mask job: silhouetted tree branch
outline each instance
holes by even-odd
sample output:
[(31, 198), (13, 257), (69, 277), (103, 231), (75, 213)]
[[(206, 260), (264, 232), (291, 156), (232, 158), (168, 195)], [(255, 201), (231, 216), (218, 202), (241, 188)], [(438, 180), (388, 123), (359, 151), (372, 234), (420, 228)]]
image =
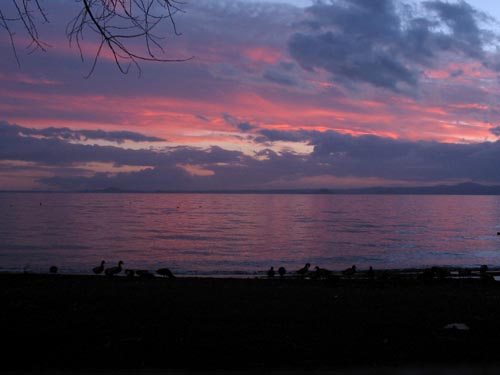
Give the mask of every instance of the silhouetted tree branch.
[[(110, 53), (118, 69), (124, 74), (128, 73), (131, 65), (136, 66), (140, 72), (140, 61), (172, 62), (189, 60), (163, 58), (165, 51), (161, 43), (163, 36), (156, 34), (162, 23), (168, 22), (172, 28), (174, 35), (180, 35), (173, 16), (178, 12), (182, 12), (181, 6), (182, 2), (175, 0), (75, 0), (80, 4), (78, 13), (67, 25), (66, 32), (70, 45), (76, 43), (83, 61), (82, 41), (87, 33), (97, 35), (98, 44), (88, 76), (94, 71), (97, 61), (106, 50)], [(30, 53), (36, 50), (46, 51), (49, 46), (41, 40), (38, 29), (39, 23), (48, 23), (49, 19), (39, 0), (11, 0), (0, 5), (0, 25), (8, 34), (14, 55), (19, 65), (19, 60), (15, 40), (15, 27), (21, 26), (28, 36)], [(143, 42), (139, 44), (134, 44), (137, 39)]]

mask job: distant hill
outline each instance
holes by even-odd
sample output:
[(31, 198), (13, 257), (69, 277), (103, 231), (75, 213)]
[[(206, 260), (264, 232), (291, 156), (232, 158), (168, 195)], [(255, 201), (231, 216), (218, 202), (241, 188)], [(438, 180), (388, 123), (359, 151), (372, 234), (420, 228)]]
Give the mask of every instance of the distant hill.
[[(154, 193), (200, 193), (223, 194), (381, 194), (434, 195), (500, 195), (500, 185), (495, 186), (491, 186), (468, 182), (454, 185), (440, 185), (420, 187), (375, 187), (363, 188), (341, 189), (272, 189), (258, 190), (254, 189), (232, 190), (217, 190), (177, 191), (154, 191)], [(110, 193), (141, 193), (144, 191), (129, 191), (116, 188), (110, 188), (91, 192)]]
[(332, 190), (331, 193), (356, 194), (426, 194), (433, 195), (437, 194), (456, 195), (500, 195), (500, 185), (496, 185), (490, 186), (467, 182), (469, 183), (462, 183), (454, 185), (440, 185), (420, 187), (375, 187), (355, 189)]
[[(194, 191), (172, 190), (142, 191), (121, 189), (122, 188), (110, 187), (105, 189), (77, 191), (64, 191), (63, 193), (108, 193), (112, 194), (131, 193), (149, 193), (170, 194), (174, 193), (195, 194), (349, 194), (398, 195), (500, 195), (500, 185), (483, 185), (469, 182), (452, 185), (442, 185), (415, 187), (379, 187), (336, 189), (269, 189), (261, 190), (253, 189), (231, 190), (198, 190)], [(53, 191), (18, 191), (23, 193), (62, 193)], [(0, 191), (0, 193), (14, 192), (16, 191)]]

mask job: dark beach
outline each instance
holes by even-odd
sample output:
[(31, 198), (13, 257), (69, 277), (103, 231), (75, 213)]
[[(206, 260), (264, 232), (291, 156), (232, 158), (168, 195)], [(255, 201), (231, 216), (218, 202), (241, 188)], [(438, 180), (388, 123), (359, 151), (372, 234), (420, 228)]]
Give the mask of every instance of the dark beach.
[[(473, 278), (424, 280), (398, 276), (381, 280), (356, 279), (322, 280), (209, 279), (205, 278), (149, 279), (118, 277), (19, 274), (1, 274), (2, 325), (1, 330), (4, 343), (3, 369), (16, 371), (45, 370), (81, 371), (142, 370), (245, 370), (249, 371), (293, 369), (372, 368), (408, 366), (496, 366), (500, 361), (500, 283)], [(464, 323), (469, 330), (443, 328), (450, 323)]]

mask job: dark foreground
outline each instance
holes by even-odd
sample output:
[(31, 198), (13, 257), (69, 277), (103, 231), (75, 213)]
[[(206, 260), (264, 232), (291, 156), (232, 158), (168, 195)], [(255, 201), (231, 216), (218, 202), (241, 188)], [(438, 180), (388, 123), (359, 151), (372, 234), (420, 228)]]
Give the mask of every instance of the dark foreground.
[[(498, 368), (500, 361), (500, 283), (476, 279), (430, 280), (401, 279), (380, 281), (366, 280), (260, 280), (238, 279), (131, 279), (120, 277), (4, 274), (0, 276), (2, 342), (7, 346), (2, 351), (2, 369), (20, 371), (25, 370), (102, 371), (119, 370), (243, 370), (252, 371), (290, 369), (376, 368), (406, 366), (418, 368), (425, 366), (486, 366)], [(444, 329), (449, 323), (465, 323), (470, 330)]]

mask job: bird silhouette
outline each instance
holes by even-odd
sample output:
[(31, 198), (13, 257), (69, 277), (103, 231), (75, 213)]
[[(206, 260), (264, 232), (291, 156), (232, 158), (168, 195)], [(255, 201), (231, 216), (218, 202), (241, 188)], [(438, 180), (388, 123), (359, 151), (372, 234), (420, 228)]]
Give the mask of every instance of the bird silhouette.
[(104, 270), (104, 266), (105, 262), (106, 261), (102, 260), (100, 266), (99, 266), (93, 268), (93, 272), (96, 274), (101, 274)]
[(53, 274), (57, 274), (58, 270), (58, 267), (53, 265), (53, 267), (52, 265), (49, 269), (49, 272)]
[(108, 276), (113, 276), (120, 273), (122, 270), (122, 266), (124, 263), (123, 261), (119, 261), (118, 264), (118, 266), (112, 267), (105, 269), (105, 274)]
[(141, 278), (154, 278), (154, 274), (147, 270), (136, 270), (135, 273)]
[(269, 278), (273, 278), (275, 275), (274, 267), (273, 266), (267, 271), (267, 275)]
[(281, 278), (283, 278), (287, 271), (286, 270), (282, 265), (280, 268), (279, 266), (278, 272)]
[(136, 273), (136, 271), (132, 269), (125, 269), (125, 271), (124, 271), (126, 276), (129, 277), (134, 277)]
[(156, 271), (156, 273), (159, 275), (167, 278), (174, 279), (175, 277), (173, 273), (167, 268), (161, 268)]
[(354, 265), (349, 268), (348, 268), (341, 272), (345, 276), (353, 276), (356, 272), (356, 266)]
[(375, 275), (375, 273), (372, 266), (369, 266), (369, 268), (367, 272), (366, 273), (366, 277), (367, 275), (368, 279), (374, 279)]
[(459, 269), (458, 272), (459, 277), (468, 277), (472, 276), (472, 270), (467, 268), (463, 269)]
[(318, 266), (315, 267), (314, 277), (318, 279), (326, 279), (330, 277), (331, 276), (331, 272), (330, 270), (323, 268), (321, 268)]
[(297, 274), (302, 277), (306, 277), (304, 276), (309, 272), (310, 264), (311, 263), (306, 263), (304, 267), (296, 271)]
[(489, 269), (487, 265), (481, 265), (480, 270), (480, 279), (484, 281), (495, 281), (494, 276), (489, 273), (488, 272)]

